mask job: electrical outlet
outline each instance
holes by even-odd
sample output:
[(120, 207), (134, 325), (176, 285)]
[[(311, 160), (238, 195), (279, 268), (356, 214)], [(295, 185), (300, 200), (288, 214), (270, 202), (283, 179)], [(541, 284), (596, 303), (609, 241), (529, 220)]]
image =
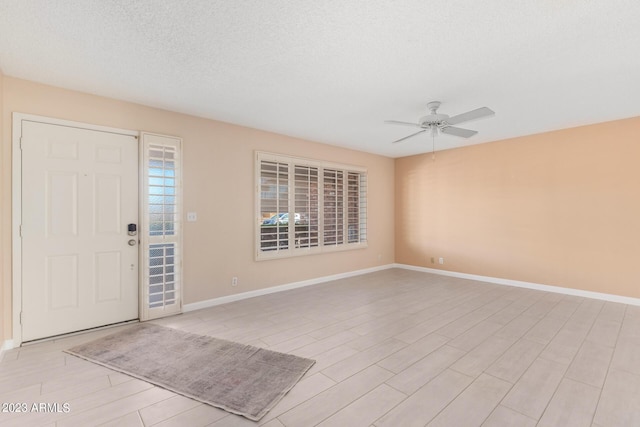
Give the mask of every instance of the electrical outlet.
[(444, 259), (445, 258), (441, 257), (439, 259), (439, 264), (444, 264)]
[(231, 285), (233, 286), (237, 286), (238, 284), (238, 277), (233, 277), (232, 280)]

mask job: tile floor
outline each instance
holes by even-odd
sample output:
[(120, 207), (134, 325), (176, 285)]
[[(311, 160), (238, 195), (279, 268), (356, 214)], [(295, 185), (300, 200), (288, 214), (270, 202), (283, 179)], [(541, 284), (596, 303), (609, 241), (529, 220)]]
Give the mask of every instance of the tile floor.
[[(316, 359), (316, 364), (282, 401), (258, 423), (264, 426), (374, 426), (378, 427), (431, 426), (640, 426), (640, 307), (441, 276), (406, 270), (394, 269), (227, 304), (156, 321), (167, 326)], [(0, 403), (68, 403), (69, 411), (20, 413), (0, 413), (0, 426), (248, 426), (256, 423), (63, 353), (62, 349), (115, 331), (108, 329), (35, 344), (5, 352), (0, 363)]]

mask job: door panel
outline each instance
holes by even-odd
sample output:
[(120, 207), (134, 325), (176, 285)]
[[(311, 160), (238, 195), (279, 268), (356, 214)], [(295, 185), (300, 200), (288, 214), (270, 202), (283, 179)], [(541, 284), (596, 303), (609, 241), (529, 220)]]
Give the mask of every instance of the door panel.
[(117, 235), (122, 229), (121, 217), (120, 213), (121, 209), (120, 202), (122, 195), (122, 190), (121, 177), (117, 175), (97, 175), (95, 178), (95, 184), (94, 188), (95, 194), (95, 205), (93, 211), (95, 215), (94, 222), (96, 235)]
[(46, 212), (48, 213), (46, 233), (49, 237), (77, 236), (78, 230), (78, 226), (77, 222), (78, 218), (78, 173), (55, 171), (46, 171), (46, 181), (45, 185), (46, 199)]
[(48, 308), (51, 310), (58, 310), (68, 308), (74, 309), (78, 307), (79, 298), (78, 273), (78, 257), (76, 253), (71, 255), (62, 255), (46, 256), (46, 265), (45, 278), (47, 287), (45, 295), (49, 295)]
[(120, 273), (122, 270), (121, 253), (116, 251), (96, 253), (94, 256), (95, 266), (96, 302), (101, 303), (109, 301), (120, 301), (122, 294), (122, 282)]
[(22, 121), (22, 128), (22, 340), (26, 341), (138, 318), (138, 253), (137, 236), (133, 247), (128, 244), (127, 223), (138, 223), (138, 139), (128, 135), (27, 121)]

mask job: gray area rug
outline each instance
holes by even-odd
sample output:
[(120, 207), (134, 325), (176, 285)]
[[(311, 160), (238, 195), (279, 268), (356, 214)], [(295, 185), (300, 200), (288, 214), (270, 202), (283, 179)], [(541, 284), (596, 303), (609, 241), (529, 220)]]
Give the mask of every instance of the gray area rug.
[(265, 415), (300, 379), (316, 361), (291, 355), (182, 331), (153, 324), (141, 323), (122, 331), (69, 349), (68, 353), (149, 382), (169, 390), (256, 421)]

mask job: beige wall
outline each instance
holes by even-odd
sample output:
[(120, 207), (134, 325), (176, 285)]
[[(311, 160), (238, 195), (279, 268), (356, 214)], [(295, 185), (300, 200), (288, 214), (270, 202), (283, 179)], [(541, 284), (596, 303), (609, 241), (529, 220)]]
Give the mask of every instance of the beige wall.
[[(397, 159), (395, 183), (396, 209), (396, 262), (414, 265), (640, 298), (640, 117), (438, 152), (434, 162), (429, 154)], [(438, 265), (438, 257), (444, 257), (445, 265)]]
[(8, 206), (10, 205), (10, 184), (9, 165), (10, 153), (4, 142), (4, 95), (4, 75), (0, 69), (0, 125), (1, 123), (0, 146), (0, 348), (5, 338), (10, 336), (9, 328), (11, 299), (10, 294), (10, 267), (7, 254), (11, 253), (10, 238), (10, 218)]
[[(394, 259), (393, 215), (393, 193), (394, 163), (392, 159), (228, 124), (165, 111), (125, 102), (38, 84), (4, 76), (4, 110), (2, 116), (2, 154), (10, 157), (11, 133), (11, 112), (18, 112), (52, 117), (100, 125), (179, 136), (184, 139), (184, 207), (186, 211), (197, 211), (198, 219), (196, 223), (185, 222), (184, 245), (184, 303), (191, 303), (242, 292), (392, 263)], [(254, 261), (254, 150), (288, 154), (357, 165), (368, 168), (369, 187), (368, 248), (354, 251), (258, 262)], [(2, 219), (2, 249), (10, 247), (10, 222), (4, 220), (10, 216), (11, 208), (3, 192)], [(10, 306), (11, 281), (4, 281), (2, 287), (5, 307)], [(2, 183), (10, 178), (11, 172), (3, 156)], [(10, 259), (7, 255), (3, 260), (2, 269), (10, 268)], [(239, 286), (232, 288), (230, 284), (233, 276), (239, 277)], [(10, 337), (10, 325), (5, 324), (5, 339)]]

